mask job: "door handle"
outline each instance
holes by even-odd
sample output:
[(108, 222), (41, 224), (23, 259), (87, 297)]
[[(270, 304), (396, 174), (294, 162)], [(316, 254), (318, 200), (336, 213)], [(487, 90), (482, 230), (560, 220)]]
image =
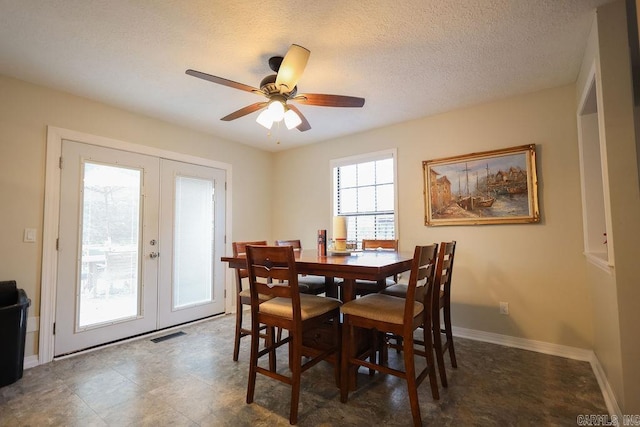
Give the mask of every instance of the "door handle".
[(149, 255), (150, 258), (153, 259), (157, 258), (159, 257), (159, 253), (155, 252), (151, 252)]

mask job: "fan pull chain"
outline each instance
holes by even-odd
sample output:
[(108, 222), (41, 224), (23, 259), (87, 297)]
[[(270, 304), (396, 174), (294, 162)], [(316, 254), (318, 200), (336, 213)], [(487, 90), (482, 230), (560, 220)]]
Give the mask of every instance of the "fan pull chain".
[(280, 145), (280, 126), (281, 122), (278, 122), (276, 123), (277, 127), (276, 134), (277, 132), (277, 138), (276, 145)]

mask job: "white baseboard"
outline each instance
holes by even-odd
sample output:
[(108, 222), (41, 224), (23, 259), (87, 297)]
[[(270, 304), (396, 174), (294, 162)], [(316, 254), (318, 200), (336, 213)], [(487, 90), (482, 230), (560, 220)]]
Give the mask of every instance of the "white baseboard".
[(583, 361), (590, 361), (593, 353), (591, 350), (584, 349), (566, 346), (539, 341), (526, 339), (465, 328), (453, 327), (453, 335), (469, 339), (497, 344), (531, 351)]
[(496, 344), (511, 347), (577, 360), (589, 362), (596, 378), (606, 404), (609, 414), (618, 416), (618, 419), (622, 419), (621, 411), (604, 371), (594, 352), (590, 350), (538, 341), (504, 335), (481, 331), (457, 327), (453, 327), (453, 335), (458, 337)]
[(618, 420), (622, 420), (622, 412), (617, 403), (615, 396), (604, 371), (596, 355), (592, 351), (592, 357), (590, 361), (593, 370), (603, 395), (608, 410), (611, 415), (617, 415)]

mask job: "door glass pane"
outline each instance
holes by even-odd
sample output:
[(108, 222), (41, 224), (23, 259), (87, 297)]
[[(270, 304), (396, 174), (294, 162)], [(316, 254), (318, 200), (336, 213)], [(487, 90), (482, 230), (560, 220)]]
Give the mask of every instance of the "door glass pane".
[(139, 285), (141, 186), (142, 177), (141, 170), (94, 163), (85, 162), (83, 166), (83, 181), (82, 204), (80, 288), (78, 323), (80, 328), (103, 323), (107, 323), (137, 316), (139, 311)]
[(189, 305), (210, 302), (212, 298), (213, 277), (214, 211), (213, 201), (214, 183), (210, 180), (181, 176), (177, 176), (175, 182), (175, 210), (174, 245), (173, 302), (173, 308), (178, 308)]

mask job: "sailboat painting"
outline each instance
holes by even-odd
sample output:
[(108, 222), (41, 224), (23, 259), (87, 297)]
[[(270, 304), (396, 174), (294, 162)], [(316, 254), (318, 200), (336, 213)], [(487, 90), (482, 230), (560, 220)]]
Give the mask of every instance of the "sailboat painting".
[(521, 223), (535, 223), (541, 221), (538, 205), (535, 144), (531, 144), (509, 148), (445, 158), (423, 161), (425, 213), (425, 226), (449, 225), (467, 225)]

